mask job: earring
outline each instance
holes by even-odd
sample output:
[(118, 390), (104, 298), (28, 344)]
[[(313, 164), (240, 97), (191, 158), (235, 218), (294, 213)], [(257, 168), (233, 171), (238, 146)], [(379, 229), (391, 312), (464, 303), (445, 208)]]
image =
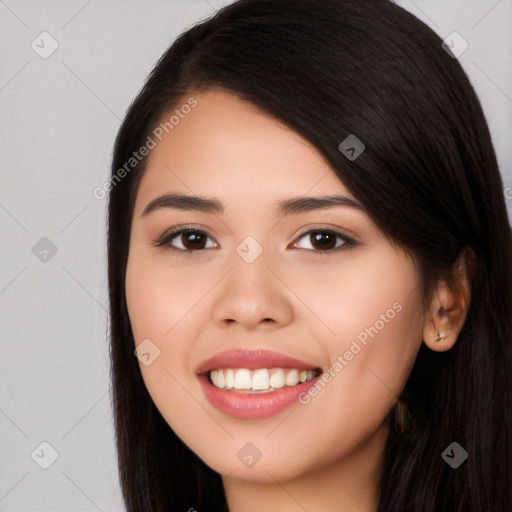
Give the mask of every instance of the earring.
[(440, 332), (436, 331), (436, 337), (434, 341), (436, 342), (440, 342), (441, 341), (448, 336), (447, 335), (447, 334), (443, 332), (439, 333)]
[(397, 433), (403, 436), (407, 436), (413, 431), (414, 427), (414, 419), (407, 401), (403, 399), (401, 399), (396, 402), (395, 407), (395, 429)]

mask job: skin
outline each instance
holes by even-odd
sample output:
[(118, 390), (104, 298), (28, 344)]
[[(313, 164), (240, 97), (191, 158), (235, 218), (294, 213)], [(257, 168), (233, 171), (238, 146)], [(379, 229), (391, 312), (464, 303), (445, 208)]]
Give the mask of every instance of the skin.
[[(199, 104), (153, 148), (137, 193), (133, 216), (126, 279), (126, 298), (136, 346), (148, 338), (161, 352), (149, 366), (140, 363), (143, 379), (154, 402), (172, 429), (209, 466), (222, 475), (231, 512), (253, 512), (271, 504), (274, 511), (376, 511), (384, 447), (388, 433), (386, 419), (406, 380), (423, 339), (435, 350), (448, 350), (456, 340), (467, 310), (467, 294), (458, 296), (442, 283), (425, 306), (419, 276), (411, 258), (403, 251), (391, 245), (363, 210), (343, 205), (278, 217), (274, 203), (283, 199), (338, 194), (353, 198), (322, 155), (306, 140), (269, 115), (223, 91), (211, 90), (193, 95)], [(306, 406), (297, 402), (267, 419), (235, 419), (215, 409), (204, 397), (195, 372), (199, 364), (222, 350), (237, 348), (274, 350), (326, 369), (344, 354), (360, 332), (371, 326), (397, 302), (402, 308)], [(220, 214), (164, 208), (141, 215), (148, 202), (166, 193), (192, 194), (218, 198), (226, 209)], [(207, 232), (206, 247), (192, 254), (180, 251), (191, 239), (180, 235), (169, 242), (177, 248), (157, 247), (152, 243), (169, 228), (192, 226)], [(357, 244), (323, 255), (308, 233), (312, 229), (327, 229), (351, 236)], [(263, 253), (251, 264), (240, 257), (235, 248), (249, 235), (261, 245)], [(263, 457), (249, 469), (237, 458), (237, 453), (247, 442), (254, 443)], [(459, 283), (468, 288), (463, 262)], [(434, 342), (436, 330), (448, 333), (442, 341)]]

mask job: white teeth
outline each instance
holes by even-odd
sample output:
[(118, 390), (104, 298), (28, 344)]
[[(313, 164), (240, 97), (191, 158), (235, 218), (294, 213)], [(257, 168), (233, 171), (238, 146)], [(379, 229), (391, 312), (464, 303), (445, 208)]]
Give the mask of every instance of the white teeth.
[(285, 382), (287, 386), (292, 386), (298, 384), (299, 380), (298, 370), (292, 370), (286, 375)]
[(235, 382), (234, 387), (237, 389), (251, 389), (252, 385), (251, 372), (247, 369), (238, 369), (235, 375)]
[(279, 368), (275, 372), (270, 378), (270, 386), (277, 389), (282, 388), (285, 384), (285, 375), (283, 369)]
[(259, 369), (254, 371), (252, 378), (252, 389), (257, 390), (264, 390), (269, 388), (270, 377), (267, 369)]
[(232, 369), (227, 369), (224, 374), (225, 378), (225, 387), (229, 388), (233, 388), (235, 386), (235, 382), (234, 373)]
[(224, 372), (220, 371), (218, 371), (217, 380), (217, 386), (223, 388), (225, 385), (225, 379)]
[(252, 391), (257, 392), (273, 391), (288, 386), (293, 386), (311, 380), (317, 376), (318, 372), (314, 370), (306, 370), (275, 368), (269, 369), (264, 368), (252, 370), (244, 368), (236, 369), (229, 368), (225, 369), (216, 369), (209, 372), (210, 380), (216, 387), (226, 389), (233, 389), (250, 392)]

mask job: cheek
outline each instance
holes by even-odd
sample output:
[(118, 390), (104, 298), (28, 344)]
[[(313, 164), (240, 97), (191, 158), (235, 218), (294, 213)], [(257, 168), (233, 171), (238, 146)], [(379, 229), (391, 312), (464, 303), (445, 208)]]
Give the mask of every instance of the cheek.
[(311, 410), (311, 417), (318, 417), (328, 408), (331, 418), (321, 426), (327, 439), (338, 428), (343, 428), (354, 441), (368, 435), (378, 427), (399, 397), (420, 346), (423, 326), (423, 311), (418, 277), (413, 264), (405, 255), (397, 254), (389, 247), (384, 251), (372, 251), (371, 255), (339, 268), (324, 269), (308, 282), (301, 284), (303, 296), (330, 331), (322, 328), (323, 345), (328, 353), (332, 378), (307, 405)]
[[(318, 265), (314, 268), (295, 269), (283, 278), (291, 286), (298, 297), (307, 305), (308, 309), (298, 307), (296, 311), (298, 315), (303, 315), (298, 320), (311, 327), (318, 325), (318, 338), (323, 337), (331, 352), (344, 350), (347, 343), (359, 336), (362, 342), (366, 339), (372, 339), (368, 329), (375, 335), (375, 325), (379, 333), (390, 333), (406, 322), (406, 329), (421, 329), (422, 307), (420, 296), (419, 278), (412, 262), (404, 253), (395, 251), (390, 246), (383, 244), (365, 252), (354, 253), (339, 263), (333, 264)], [(399, 337), (405, 342), (415, 337), (415, 332), (409, 331), (408, 335)]]
[(396, 253), (387, 246), (385, 251), (375, 253), (370, 260), (365, 262), (364, 268), (355, 269), (346, 276), (344, 289), (339, 295), (340, 311), (333, 313), (333, 323), (338, 313), (337, 328), (345, 351), (357, 352), (353, 359), (354, 371), (357, 367), (359, 377), (370, 392), (374, 391), (376, 395), (387, 395), (388, 399), (395, 400), (400, 392), (420, 345), (423, 323), (423, 312), (418, 275), (412, 262), (403, 253)]
[(171, 397), (175, 408), (179, 409), (182, 401), (184, 407), (191, 397), (184, 392), (182, 385), (189, 382), (194, 369), (190, 360), (191, 348), (198, 337), (209, 313), (207, 309), (207, 294), (219, 277), (204, 269), (189, 271), (167, 265), (164, 258), (160, 259), (141, 251), (133, 250), (128, 260), (125, 282), (127, 307), (132, 331), (135, 343), (134, 349), (149, 339), (153, 345), (149, 345), (159, 355), (149, 365), (139, 364), (144, 381), (157, 406), (161, 410), (168, 409)]
[(209, 282), (213, 279), (201, 275), (197, 272), (192, 275), (188, 272), (175, 268), (169, 268), (163, 263), (142, 255), (135, 254), (130, 257), (128, 262), (125, 281), (127, 306), (134, 336), (136, 343), (145, 338), (154, 338), (165, 342), (171, 339), (182, 323), (186, 323), (189, 327), (194, 324), (194, 320), (197, 316), (197, 305), (203, 295), (209, 288)]

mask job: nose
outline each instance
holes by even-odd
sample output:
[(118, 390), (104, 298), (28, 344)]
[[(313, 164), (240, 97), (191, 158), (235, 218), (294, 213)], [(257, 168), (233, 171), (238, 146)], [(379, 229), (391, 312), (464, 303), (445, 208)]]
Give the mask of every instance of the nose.
[(261, 256), (251, 263), (246, 262), (237, 253), (230, 259), (231, 269), (217, 287), (211, 312), (212, 321), (221, 329), (236, 324), (250, 330), (258, 328), (272, 329), (287, 325), (293, 320), (293, 294), (278, 276), (279, 272), (269, 262), (264, 252)]

